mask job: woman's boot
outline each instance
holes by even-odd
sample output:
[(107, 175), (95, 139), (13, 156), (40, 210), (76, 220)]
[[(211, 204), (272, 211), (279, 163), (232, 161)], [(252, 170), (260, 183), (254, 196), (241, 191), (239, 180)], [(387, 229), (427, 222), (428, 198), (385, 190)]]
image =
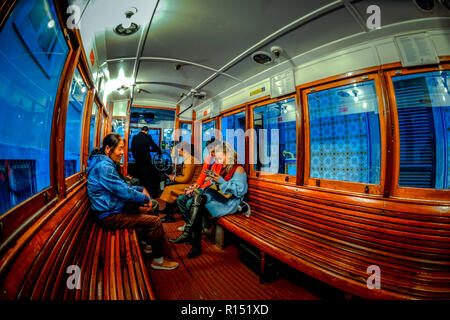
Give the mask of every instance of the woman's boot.
[(166, 203), (166, 205), (165, 209), (160, 212), (166, 214), (162, 219), (161, 217), (161, 222), (166, 223), (168, 223), (175, 222), (174, 213), (174, 207), (176, 206), (172, 203)]
[[(202, 228), (202, 220), (201, 218), (196, 220), (194, 226), (193, 225), (192, 242), (192, 247), (188, 254), (187, 253), (187, 257), (191, 259), (196, 257), (200, 255), (201, 251)], [(204, 208), (200, 208), (201, 211)]]
[[(177, 238), (168, 240), (174, 243), (184, 243), (188, 242), (192, 240), (191, 233), (194, 229), (193, 229), (196, 224), (201, 221), (201, 208), (204, 196), (200, 195), (196, 195), (193, 199), (190, 210), (190, 214), (189, 219), (186, 223), (183, 233)], [(201, 227), (201, 222), (200, 224)]]

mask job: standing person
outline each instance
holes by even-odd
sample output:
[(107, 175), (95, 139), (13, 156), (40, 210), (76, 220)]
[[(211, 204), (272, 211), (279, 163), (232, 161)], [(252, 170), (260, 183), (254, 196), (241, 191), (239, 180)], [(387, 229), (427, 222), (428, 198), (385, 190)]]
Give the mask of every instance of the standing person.
[(149, 191), (150, 195), (154, 198), (158, 197), (159, 182), (159, 175), (153, 166), (150, 152), (157, 152), (160, 156), (162, 152), (158, 145), (153, 141), (152, 136), (148, 134), (149, 130), (148, 126), (144, 126), (139, 134), (135, 135), (132, 140), (131, 149), (132, 154), (135, 160), (136, 176), (140, 181), (141, 184)]
[(183, 243), (192, 242), (192, 247), (187, 256), (189, 258), (196, 258), (201, 252), (201, 247), (202, 215), (208, 213), (215, 217), (219, 217), (235, 213), (242, 202), (244, 197), (248, 190), (247, 177), (246, 173), (242, 165), (237, 163), (238, 155), (230, 145), (226, 142), (216, 147), (215, 153), (217, 162), (223, 165), (222, 171), (220, 175), (213, 171), (209, 172), (208, 175), (214, 182), (210, 187), (203, 189), (199, 189), (191, 199), (186, 203), (189, 210), (189, 218), (183, 232), (178, 238), (168, 240), (174, 243)]
[(188, 184), (192, 179), (194, 175), (196, 166), (195, 162), (194, 153), (194, 146), (185, 142), (180, 142), (176, 147), (179, 156), (183, 157), (184, 161), (183, 162), (181, 174), (177, 175), (172, 174), (168, 176), (170, 180), (175, 183), (165, 187), (161, 195), (160, 199), (166, 202), (166, 207), (161, 213), (167, 214), (160, 220), (163, 222), (175, 222), (174, 215), (175, 202), (178, 196), (184, 194), (184, 191)]
[[(152, 201), (148, 193), (143, 187), (135, 186), (130, 186), (121, 178), (116, 169), (115, 164), (121, 161), (124, 151), (125, 141), (118, 133), (111, 133), (106, 136), (103, 141), (102, 148), (98, 148), (93, 150), (89, 158), (87, 171), (88, 177), (87, 184), (88, 194), (91, 205), (91, 211), (96, 215), (97, 221), (101, 227), (107, 230), (112, 230), (128, 228), (137, 229), (141, 239), (147, 244), (144, 252), (149, 253), (151, 249), (154, 258), (151, 264), (152, 269), (167, 270), (171, 270), (178, 267), (178, 263), (169, 259), (170, 253), (166, 236), (159, 217), (149, 214), (145, 207)], [(135, 203), (140, 205), (143, 210), (128, 212), (131, 206), (127, 205)]]

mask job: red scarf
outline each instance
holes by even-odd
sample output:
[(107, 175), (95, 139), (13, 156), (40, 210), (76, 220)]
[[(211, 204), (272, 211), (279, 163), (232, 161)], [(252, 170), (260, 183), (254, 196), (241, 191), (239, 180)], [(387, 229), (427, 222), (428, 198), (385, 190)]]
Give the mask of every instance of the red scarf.
[(225, 181), (229, 181), (231, 179), (238, 167), (243, 167), (243, 166), (239, 164), (235, 164), (230, 172), (228, 173), (224, 176), (225, 172), (224, 168), (223, 170), (222, 168), (221, 176), (224, 177), (224, 178)]

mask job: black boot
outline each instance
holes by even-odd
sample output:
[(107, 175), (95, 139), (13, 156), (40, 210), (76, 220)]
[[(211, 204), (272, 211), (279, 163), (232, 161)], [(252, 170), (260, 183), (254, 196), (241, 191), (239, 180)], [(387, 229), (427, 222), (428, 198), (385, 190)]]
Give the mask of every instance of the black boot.
[(166, 203), (166, 207), (165, 208), (161, 213), (165, 213), (166, 214), (162, 219), (161, 217), (161, 222), (166, 223), (170, 223), (175, 222), (174, 213), (174, 204), (168, 203)]
[(194, 258), (200, 255), (201, 253), (201, 249), (202, 229), (202, 223), (201, 219), (197, 219), (194, 226), (193, 225), (192, 242), (192, 247), (187, 256), (190, 259)]
[[(203, 200), (203, 195), (196, 195), (193, 199), (190, 210), (190, 215), (189, 219), (186, 223), (183, 233), (179, 237), (175, 239), (169, 239), (170, 242), (179, 244), (180, 243), (184, 243), (188, 242), (192, 240), (191, 233), (194, 229), (194, 225), (198, 224), (201, 220), (201, 208)], [(201, 222), (200, 224), (201, 227)]]

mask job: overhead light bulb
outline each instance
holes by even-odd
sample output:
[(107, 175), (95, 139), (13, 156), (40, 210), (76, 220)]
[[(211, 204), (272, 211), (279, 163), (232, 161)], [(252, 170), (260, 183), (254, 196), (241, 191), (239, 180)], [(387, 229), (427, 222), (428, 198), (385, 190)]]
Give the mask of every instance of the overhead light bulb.
[(124, 93), (124, 89), (122, 88), (121, 87), (118, 91), (119, 94), (123, 95)]
[(368, 108), (367, 107), (367, 103), (365, 101), (363, 104), (364, 109)]
[(354, 97), (354, 101), (357, 102), (359, 101), (359, 98), (358, 97)]
[(126, 29), (130, 28), (131, 26), (131, 19), (130, 19), (126, 17), (122, 22), (122, 24), (121, 22), (123, 28)]
[(84, 87), (83, 86), (81, 90), (83, 94), (84, 93), (86, 92), (86, 88)]
[(48, 28), (53, 28), (55, 25), (55, 20), (51, 19), (48, 23)]

